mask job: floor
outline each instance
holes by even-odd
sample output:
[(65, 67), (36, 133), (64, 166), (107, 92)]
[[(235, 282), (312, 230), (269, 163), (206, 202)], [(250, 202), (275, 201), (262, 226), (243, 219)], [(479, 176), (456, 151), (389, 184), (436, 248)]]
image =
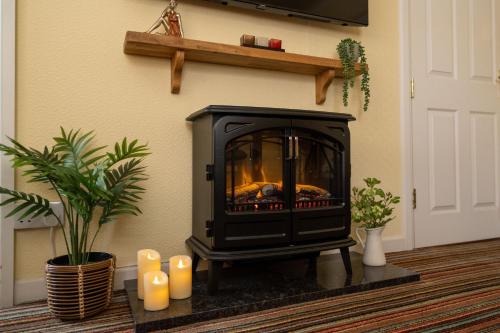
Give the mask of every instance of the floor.
[[(173, 329), (168, 332), (357, 332), (500, 332), (500, 239), (429, 248), (389, 254), (388, 261), (397, 265), (420, 272), (423, 278), (420, 282), (359, 293), (270, 310)], [(132, 332), (130, 314), (124, 292), (116, 292), (112, 306), (105, 313), (82, 322), (62, 322), (51, 318), (47, 308), (43, 302), (26, 305), (0, 311), (0, 332)]]

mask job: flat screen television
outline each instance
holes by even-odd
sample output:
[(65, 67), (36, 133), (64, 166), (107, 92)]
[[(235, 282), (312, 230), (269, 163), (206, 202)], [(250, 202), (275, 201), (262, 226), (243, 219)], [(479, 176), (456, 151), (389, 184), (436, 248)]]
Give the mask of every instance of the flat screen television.
[(296, 17), (343, 25), (362, 26), (368, 26), (368, 0), (207, 0), (213, 2), (217, 2), (225, 5), (236, 6), (250, 9), (270, 12), (291, 17)]

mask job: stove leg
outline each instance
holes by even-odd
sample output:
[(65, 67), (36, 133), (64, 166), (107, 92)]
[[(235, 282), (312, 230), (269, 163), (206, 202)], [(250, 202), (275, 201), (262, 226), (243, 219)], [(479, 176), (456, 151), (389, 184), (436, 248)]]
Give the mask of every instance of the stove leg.
[(193, 275), (195, 274), (200, 260), (200, 256), (197, 253), (193, 252), (192, 267), (192, 271)]
[(352, 270), (350, 256), (348, 247), (343, 247), (345, 248), (340, 248), (340, 250), (343, 262), (347, 275), (352, 275)]
[(218, 289), (218, 283), (220, 278), (220, 274), (223, 266), (223, 261), (217, 261), (209, 260), (208, 263), (208, 293), (209, 295), (213, 295), (217, 293)]

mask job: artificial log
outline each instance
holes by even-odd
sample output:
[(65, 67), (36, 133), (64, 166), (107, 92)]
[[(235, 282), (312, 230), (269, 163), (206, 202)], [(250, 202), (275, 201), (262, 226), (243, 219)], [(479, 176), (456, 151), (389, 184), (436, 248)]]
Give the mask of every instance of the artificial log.
[(296, 193), (301, 194), (312, 196), (325, 197), (329, 197), (331, 194), (329, 192), (322, 188), (311, 185), (300, 184), (296, 184)]
[[(234, 187), (234, 194), (235, 198), (257, 197), (260, 192), (262, 196), (271, 196), (276, 194), (282, 191), (282, 185), (278, 183), (258, 182), (250, 183)], [(231, 196), (231, 191), (227, 191), (227, 196)]]

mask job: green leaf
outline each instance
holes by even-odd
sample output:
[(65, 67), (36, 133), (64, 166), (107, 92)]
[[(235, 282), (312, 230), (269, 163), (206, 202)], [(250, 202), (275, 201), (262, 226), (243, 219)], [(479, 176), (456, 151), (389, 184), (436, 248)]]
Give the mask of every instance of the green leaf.
[(9, 199), (2, 201), (1, 205), (5, 205), (11, 203), (20, 203), (10, 211), (5, 217), (10, 217), (15, 215), (19, 213), (18, 220), (20, 220), (33, 215), (39, 211), (46, 214), (51, 214), (53, 213), (48, 200), (41, 197), (35, 194), (28, 194), (21, 192), (14, 191), (4, 188), (0, 187), (0, 193), (9, 197)]
[(114, 153), (108, 153), (107, 155), (108, 163), (107, 161), (108, 168), (112, 167), (115, 164), (121, 161), (133, 158), (138, 158), (143, 157), (148, 155), (149, 153), (147, 145), (137, 145), (138, 140), (134, 140), (129, 144), (127, 144), (127, 138), (124, 138), (121, 143), (121, 146), (117, 141), (114, 148)]

